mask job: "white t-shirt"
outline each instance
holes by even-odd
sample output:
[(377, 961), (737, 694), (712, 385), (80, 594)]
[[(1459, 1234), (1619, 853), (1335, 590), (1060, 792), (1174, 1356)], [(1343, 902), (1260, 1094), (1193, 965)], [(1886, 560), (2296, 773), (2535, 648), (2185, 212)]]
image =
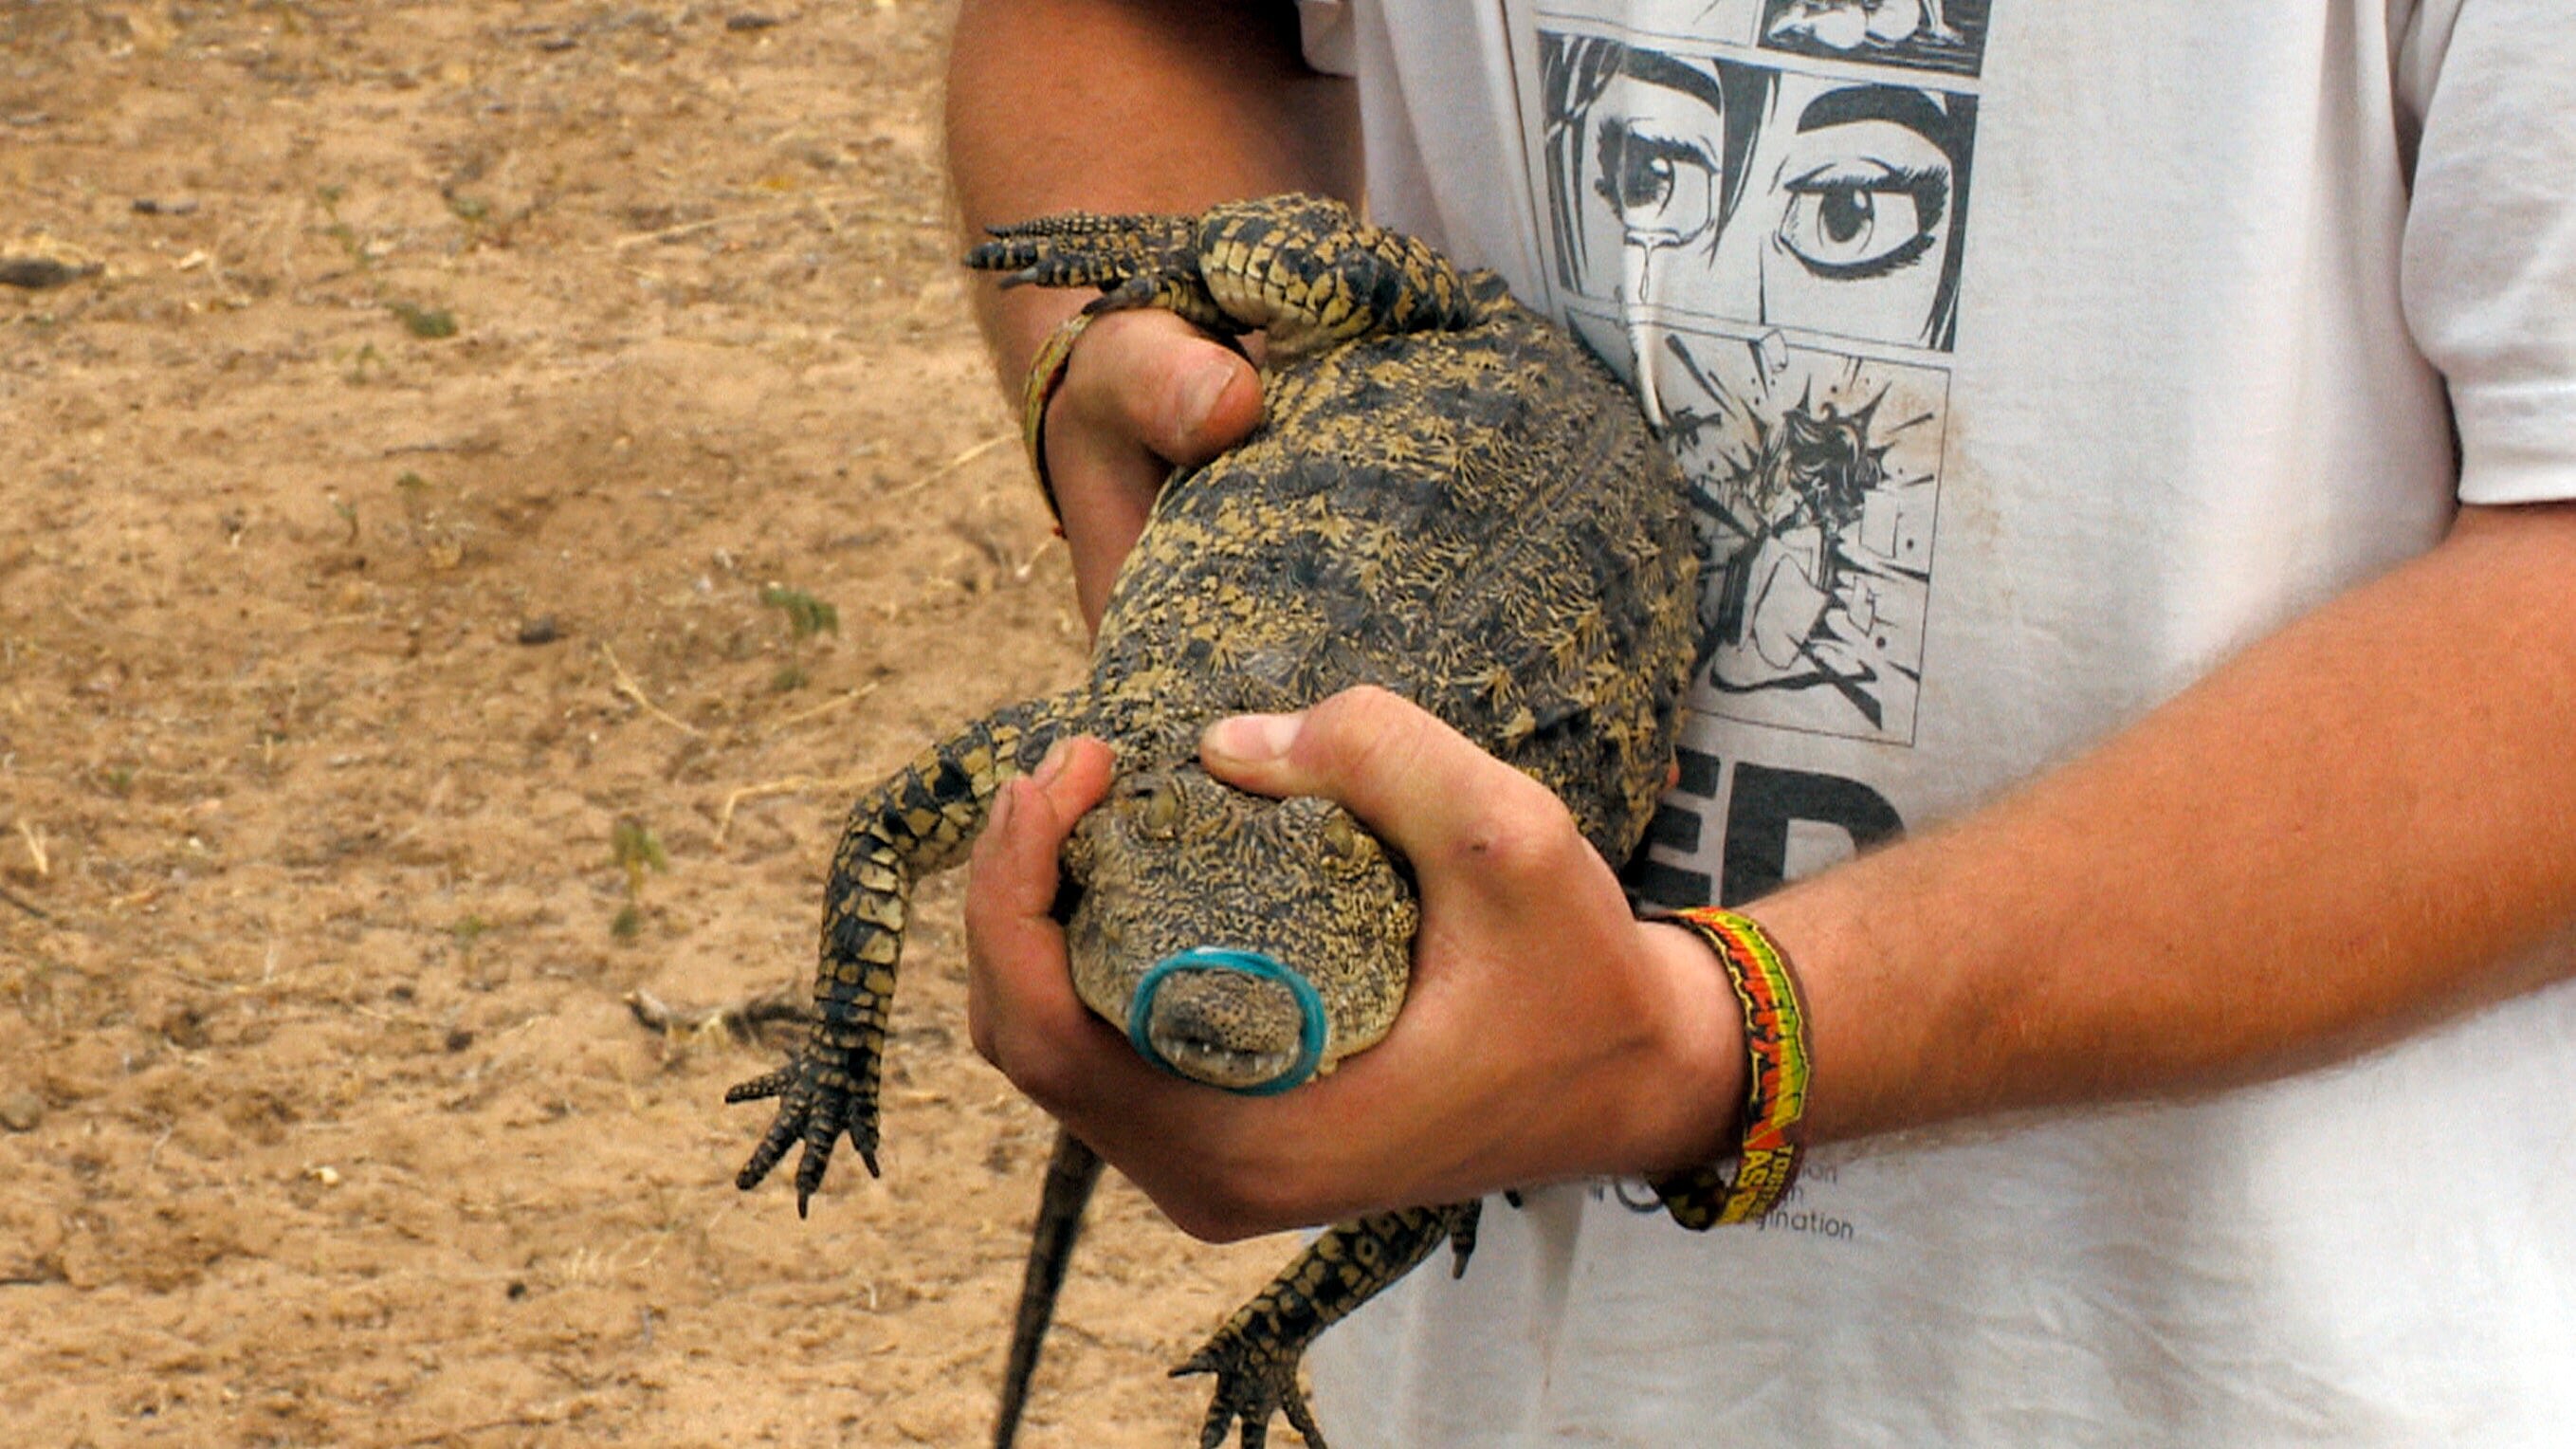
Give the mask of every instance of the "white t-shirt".
[[(1677, 789), (1655, 822), (1640, 888), (1662, 901), (1746, 900), (1885, 837), (1959, 812), (2111, 730), (2313, 604), (2431, 546), (2460, 500), (2492, 504), (2576, 497), (2576, 27), (2564, 0), (2071, 4), (2016, 0), (1306, 1), (1310, 57), (1360, 76), (1374, 216), (1493, 268), (1640, 384), (1692, 482), (1708, 554), (1701, 614), (1709, 636)], [(1687, 1234), (1613, 1185), (1542, 1190), (1518, 1213), (1494, 1203), (1466, 1276), (1423, 1270), (1320, 1340), (1309, 1358), (1334, 1445), (2576, 1443), (2576, 987), (2557, 987), (2348, 1066), (2206, 1101), (2072, 1115), (1943, 1141), (1828, 1152), (1762, 1227)]]

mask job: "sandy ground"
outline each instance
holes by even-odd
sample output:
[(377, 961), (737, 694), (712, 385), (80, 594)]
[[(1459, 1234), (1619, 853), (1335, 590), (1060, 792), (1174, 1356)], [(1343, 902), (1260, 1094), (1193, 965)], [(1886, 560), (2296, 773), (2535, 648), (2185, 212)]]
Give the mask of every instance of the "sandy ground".
[[(540, 1), (127, 4), (0, 3), (0, 247), (60, 284), (0, 291), (0, 1443), (19, 1445), (975, 1444), (982, 1438), (1047, 1128), (964, 1044), (956, 880), (929, 887), (897, 1014), (883, 1183), (841, 1167), (804, 1224), (782, 1182), (746, 1199), (730, 1179), (767, 1112), (718, 1100), (773, 1056), (721, 1033), (654, 1033), (629, 1011), (633, 992), (684, 1010), (744, 1001), (808, 969), (820, 869), (848, 798), (945, 727), (1079, 671), (1068, 581), (969, 325), (941, 204), (934, 115), (944, 6), (920, 0), (727, 6)], [(1030, 1446), (1186, 1443), (1205, 1389), (1161, 1377), (1287, 1250), (1196, 1248), (1113, 1183), (1038, 1388)], [(832, 605), (837, 631), (800, 630), (796, 595)]]

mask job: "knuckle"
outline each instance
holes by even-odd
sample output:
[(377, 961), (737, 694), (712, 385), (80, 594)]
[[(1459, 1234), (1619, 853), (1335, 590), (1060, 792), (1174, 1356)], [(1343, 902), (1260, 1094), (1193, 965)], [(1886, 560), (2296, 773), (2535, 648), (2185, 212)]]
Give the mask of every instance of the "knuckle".
[(1007, 937), (1010, 912), (1000, 896), (1002, 892), (1001, 871), (997, 862), (979, 862), (969, 870), (961, 916), (970, 961), (980, 963), (986, 959), (994, 945)]
[(999, 1053), (998, 1033), (992, 1019), (991, 1011), (978, 1005), (970, 1005), (968, 1020), (970, 1042), (977, 1055), (989, 1065), (1002, 1070), (1003, 1064)]
[(1294, 1225), (1292, 1220), (1264, 1210), (1263, 1204), (1225, 1184), (1200, 1184), (1193, 1191), (1172, 1194), (1172, 1201), (1157, 1201), (1169, 1218), (1193, 1239), (1210, 1244), (1234, 1243)]
[(1173, 1225), (1194, 1241), (1206, 1244), (1224, 1244), (1237, 1240), (1225, 1233), (1221, 1221), (1194, 1201), (1172, 1194), (1150, 1195), (1158, 1208)]
[(1354, 714), (1364, 719), (1382, 723), (1394, 713), (1405, 710), (1406, 704), (1402, 698), (1381, 685), (1364, 683), (1348, 687), (1329, 698), (1322, 708), (1335, 709)]
[(1066, 1054), (1037, 1042), (1032, 1050), (1008, 1050), (1008, 1060), (995, 1060), (995, 1064), (1014, 1085), (1039, 1106), (1057, 1114), (1074, 1100), (1080, 1084), (1079, 1073), (1071, 1069)]
[(1532, 800), (1516, 791), (1513, 797), (1486, 810), (1462, 836), (1457, 847), (1460, 860), (1488, 878), (1515, 883), (1559, 876), (1578, 859), (1573, 852), (1588, 848), (1567, 812), (1551, 796), (1543, 801)]
[(1309, 1197), (1312, 1184), (1278, 1153), (1276, 1136), (1270, 1132), (1222, 1131), (1199, 1140), (1193, 1167), (1161, 1179), (1148, 1192), (1172, 1220), (1193, 1238), (1209, 1243), (1228, 1243), (1315, 1222)]
[(970, 944), (969, 953), (970, 976), (967, 1009), (967, 1028), (971, 1046), (983, 1061), (1010, 1076), (1004, 1053), (1003, 1012), (998, 1011), (990, 981), (994, 972), (985, 951)]
[(1364, 778), (1420, 748), (1420, 719), (1401, 698), (1377, 685), (1357, 685), (1329, 697), (1314, 708), (1291, 750), (1291, 761), (1329, 779)]

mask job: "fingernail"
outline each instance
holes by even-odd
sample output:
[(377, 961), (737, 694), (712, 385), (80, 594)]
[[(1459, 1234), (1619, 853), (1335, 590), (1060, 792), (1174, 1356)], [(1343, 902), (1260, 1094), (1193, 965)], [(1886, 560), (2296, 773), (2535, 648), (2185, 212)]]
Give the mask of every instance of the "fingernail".
[(1069, 750), (1067, 741), (1059, 740), (1051, 745), (1031, 777), (1034, 783), (1042, 787), (1051, 784), (1064, 767)]
[(1012, 810), (1012, 803), (1016, 794), (1014, 787), (1015, 782), (1006, 780), (999, 789), (988, 815), (985, 830), (997, 836), (1006, 829)]
[(1185, 437), (1195, 438), (1207, 428), (1211, 416), (1236, 375), (1236, 369), (1226, 362), (1211, 361), (1190, 374), (1180, 389), (1181, 411), (1181, 431)]
[(1246, 763), (1266, 761), (1284, 757), (1302, 728), (1304, 716), (1300, 714), (1253, 714), (1236, 716), (1215, 722), (1204, 735), (1204, 748), (1210, 753)]

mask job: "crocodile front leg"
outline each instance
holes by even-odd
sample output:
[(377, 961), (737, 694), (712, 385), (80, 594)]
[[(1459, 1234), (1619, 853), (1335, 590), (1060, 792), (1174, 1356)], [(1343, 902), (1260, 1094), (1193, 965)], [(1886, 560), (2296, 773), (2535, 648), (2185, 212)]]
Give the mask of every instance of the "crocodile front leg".
[(1201, 282), (1196, 251), (1196, 218), (1177, 216), (1070, 213), (989, 229), (992, 239), (971, 249), (964, 261), (970, 268), (1005, 271), (1002, 286), (1099, 287), (1104, 294), (1086, 310), (1096, 311), (1145, 306), (1163, 307), (1210, 331), (1229, 334), (1244, 331), (1246, 325), (1226, 315)]
[(964, 259), (968, 267), (1005, 273), (1004, 285), (1095, 286), (1103, 290), (1087, 311), (1158, 305), (1217, 333), (1264, 330), (1273, 355), (1283, 357), (1369, 336), (1470, 326), (1498, 282), (1461, 275), (1443, 256), (1418, 240), (1364, 223), (1342, 203), (1324, 197), (1287, 196), (1220, 204), (1198, 217), (1068, 214), (991, 230), (992, 240), (973, 248)]
[(800, 1138), (804, 1145), (796, 1176), (798, 1211), (803, 1217), (841, 1136), (846, 1132), (872, 1176), (876, 1174), (878, 1099), (882, 1049), (913, 882), (960, 862), (985, 821), (990, 801), (1006, 779), (1033, 769), (1050, 744), (1073, 724), (1075, 696), (1060, 696), (1005, 708), (933, 747), (856, 803), (835, 854), (824, 903), (820, 956), (814, 984), (816, 1018), (806, 1045), (788, 1066), (728, 1089), (727, 1103), (776, 1098), (780, 1104), (766, 1133), (736, 1178), (739, 1189), (752, 1190)]
[(1304, 1351), (1316, 1336), (1409, 1272), (1445, 1240), (1453, 1244), (1454, 1272), (1462, 1272), (1473, 1250), (1481, 1202), (1473, 1201), (1445, 1206), (1405, 1209), (1335, 1225), (1317, 1238), (1256, 1297), (1239, 1309), (1202, 1349), (1173, 1371), (1174, 1377), (1211, 1372), (1219, 1379), (1200, 1440), (1201, 1449), (1221, 1449), (1230, 1429), (1240, 1423), (1240, 1449), (1264, 1449), (1272, 1415), (1281, 1412), (1314, 1449), (1325, 1449), (1325, 1441), (1298, 1387), (1298, 1369)]

